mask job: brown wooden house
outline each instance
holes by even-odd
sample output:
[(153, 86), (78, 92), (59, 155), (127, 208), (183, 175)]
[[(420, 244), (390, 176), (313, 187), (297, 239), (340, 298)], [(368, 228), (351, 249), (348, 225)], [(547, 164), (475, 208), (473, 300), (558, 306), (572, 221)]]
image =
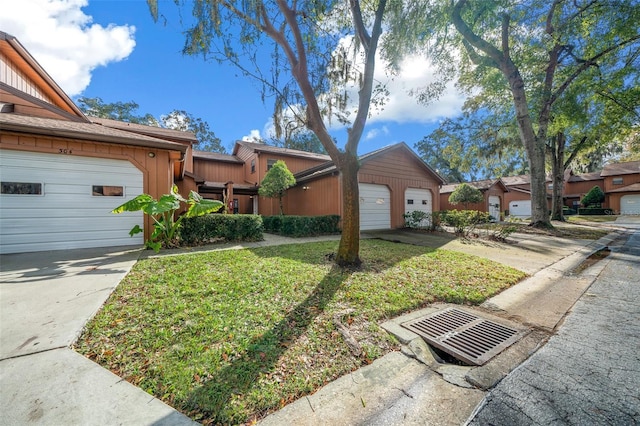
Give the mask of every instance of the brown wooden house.
[(604, 180), (605, 206), (613, 210), (617, 213), (626, 214), (640, 215), (640, 161), (609, 164), (603, 167), (600, 175)]
[[(466, 209), (487, 212), (496, 220), (500, 220), (505, 204), (505, 195), (509, 190), (500, 178), (492, 180), (491, 179), (469, 182), (467, 184), (481, 191), (484, 198), (483, 202), (467, 205)], [(460, 210), (465, 209), (462, 205), (455, 205), (449, 202), (449, 198), (451, 195), (460, 184), (450, 184), (442, 186), (440, 190), (440, 200), (441, 210)]]
[(168, 192), (174, 182), (182, 180), (187, 172), (184, 160), (190, 148), (190, 141), (179, 141), (98, 124), (90, 121), (20, 43), (10, 35), (0, 32), (0, 235), (0, 253), (7, 253), (123, 245), (141, 245), (143, 236), (129, 237), (128, 232), (135, 224), (145, 225), (145, 236), (150, 235), (150, 221), (145, 222), (141, 213), (111, 214), (113, 208), (144, 192), (156, 197)]

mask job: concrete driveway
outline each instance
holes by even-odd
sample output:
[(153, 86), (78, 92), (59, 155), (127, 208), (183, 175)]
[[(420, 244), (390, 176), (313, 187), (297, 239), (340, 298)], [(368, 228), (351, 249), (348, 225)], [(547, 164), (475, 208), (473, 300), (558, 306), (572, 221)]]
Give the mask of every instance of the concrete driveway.
[(193, 424), (191, 420), (160, 401), (70, 349), (87, 322), (99, 309), (139, 257), (140, 249), (117, 248), (73, 250), (4, 255), (0, 256), (0, 413), (0, 425), (40, 424), (44, 425), (63, 424), (101, 425), (130, 424)]

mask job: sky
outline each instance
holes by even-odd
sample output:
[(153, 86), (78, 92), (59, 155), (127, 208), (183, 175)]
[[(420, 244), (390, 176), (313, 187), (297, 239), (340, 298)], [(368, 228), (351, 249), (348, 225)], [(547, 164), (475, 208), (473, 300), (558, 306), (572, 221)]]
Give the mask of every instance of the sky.
[[(159, 0), (160, 10), (167, 20), (154, 23), (145, 0), (0, 0), (0, 30), (16, 37), (73, 100), (79, 97), (100, 97), (105, 103), (134, 101), (139, 105), (138, 114), (152, 113), (156, 118), (178, 108), (205, 120), (229, 152), (237, 139), (270, 138), (272, 107), (269, 99), (263, 105), (258, 84), (244, 76), (233, 66), (205, 60), (200, 56), (183, 56), (182, 51), (184, 41), (177, 8), (171, 0)], [(379, 60), (376, 66), (376, 79), (387, 83), (390, 94), (382, 110), (369, 119), (359, 146), (359, 153), (363, 154), (397, 142), (405, 142), (411, 147), (434, 129), (442, 118), (457, 116), (465, 99), (451, 86), (439, 100), (427, 106), (420, 105), (407, 92), (426, 84), (434, 70), (424, 58), (417, 56), (407, 59), (399, 75), (390, 81), (384, 70), (385, 64)], [(346, 129), (333, 122), (330, 132), (342, 147), (346, 140)]]

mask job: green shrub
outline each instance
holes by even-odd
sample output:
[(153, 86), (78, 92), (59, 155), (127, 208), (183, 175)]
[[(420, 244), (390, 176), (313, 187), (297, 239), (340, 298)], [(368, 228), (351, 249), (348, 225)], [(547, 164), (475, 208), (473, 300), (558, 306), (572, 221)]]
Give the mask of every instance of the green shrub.
[(431, 226), (431, 214), (420, 210), (416, 210), (410, 212), (403, 215), (405, 222), (405, 226), (409, 228), (420, 229), (429, 229)]
[(474, 210), (449, 210), (451, 211), (441, 212), (441, 218), (443, 223), (454, 228), (454, 232), (459, 235), (467, 236), (471, 235), (478, 224), (490, 222), (490, 216), (488, 212), (482, 212)]
[(578, 214), (576, 213), (578, 212), (574, 209), (571, 209), (571, 208), (567, 206), (563, 206), (563, 215), (567, 216), (572, 215)]
[(341, 217), (337, 215), (313, 216), (296, 216), (290, 215), (288, 216), (267, 216), (263, 217), (264, 228), (266, 232), (278, 234), (285, 236), (296, 237), (316, 236), (326, 234), (334, 234), (340, 231), (338, 225)]
[(581, 201), (581, 204), (587, 208), (591, 206), (596, 207), (601, 207), (601, 203), (605, 200), (605, 195), (602, 189), (598, 186), (594, 186), (585, 196)]
[(612, 215), (616, 213), (611, 209), (599, 208), (598, 208), (579, 208), (578, 210), (578, 214), (581, 215)]
[(192, 218), (188, 218), (183, 221), (183, 225), (180, 231), (180, 242), (184, 245), (191, 245), (204, 244), (216, 241), (259, 241), (263, 240), (263, 229), (262, 218), (258, 215), (229, 215), (211, 214), (209, 215)]

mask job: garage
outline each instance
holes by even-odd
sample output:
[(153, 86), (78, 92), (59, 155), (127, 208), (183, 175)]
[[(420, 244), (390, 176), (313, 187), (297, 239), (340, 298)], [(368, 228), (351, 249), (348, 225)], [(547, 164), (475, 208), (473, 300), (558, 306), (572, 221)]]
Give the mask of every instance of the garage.
[[(433, 208), (432, 194), (430, 190), (415, 188), (407, 188), (405, 191), (405, 214), (409, 214), (414, 211), (420, 211), (431, 215)], [(418, 224), (421, 227), (426, 227), (430, 225), (430, 215), (429, 218), (424, 220), (423, 223)]]
[(640, 194), (632, 194), (628, 195), (621, 196), (620, 205), (620, 213), (623, 215), (640, 215)]
[(143, 173), (128, 161), (71, 155), (2, 150), (0, 157), (1, 180), (0, 205), (0, 253), (15, 253), (67, 249), (144, 244), (141, 233), (131, 238), (128, 233), (134, 225), (143, 225), (142, 213), (130, 212), (116, 215), (111, 213), (112, 209), (143, 192)]
[(513, 217), (520, 218), (527, 218), (531, 217), (531, 200), (518, 200), (516, 201), (511, 201), (509, 204), (509, 215)]
[(391, 229), (390, 200), (390, 192), (388, 187), (384, 185), (369, 184), (359, 183), (360, 209), (360, 230), (368, 230)]

